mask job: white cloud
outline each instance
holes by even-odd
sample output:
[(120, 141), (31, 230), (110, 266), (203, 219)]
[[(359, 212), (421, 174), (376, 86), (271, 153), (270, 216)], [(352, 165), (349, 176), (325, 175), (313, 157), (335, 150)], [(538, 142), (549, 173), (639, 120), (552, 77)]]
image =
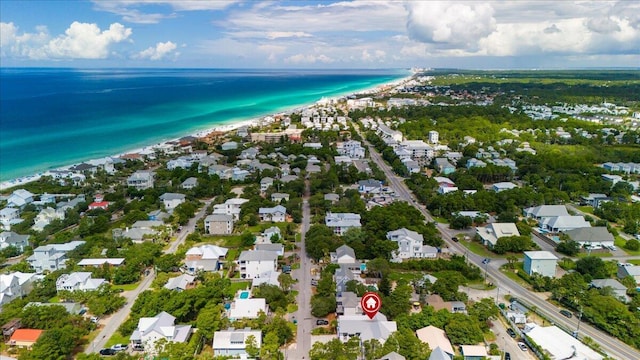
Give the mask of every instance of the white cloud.
[(156, 12), (148, 13), (144, 12), (138, 9), (151, 5), (164, 5), (169, 7), (174, 11), (187, 11), (222, 10), (236, 3), (239, 0), (220, 0), (216, 1), (206, 0), (111, 0), (107, 1), (103, 0), (93, 0), (94, 6), (97, 10), (105, 11), (122, 16), (122, 20), (127, 22), (147, 24), (158, 23), (162, 20), (168, 18), (172, 18), (176, 16), (174, 13), (165, 14)]
[(296, 32), (271, 31), (273, 32), (267, 32), (266, 35), (267, 38), (272, 40), (274, 39), (285, 38), (289, 38), (293, 37), (297, 38), (304, 37), (312, 37), (312, 35), (308, 33), (300, 31)]
[(334, 62), (335, 60), (323, 54), (318, 55), (308, 54), (297, 54), (289, 57), (285, 59), (285, 63), (298, 64), (308, 64), (321, 63), (325, 63), (325, 64)]
[(133, 57), (139, 59), (160, 60), (172, 54), (173, 53), (176, 57), (181, 53), (177, 52), (173, 52), (178, 48), (176, 44), (170, 41), (165, 42), (158, 42), (155, 47), (150, 47), (140, 52)]
[(111, 24), (109, 28), (103, 31), (95, 24), (81, 23), (76, 21), (71, 24), (64, 34), (51, 38), (46, 27), (38, 26), (35, 33), (24, 32), (20, 33), (14, 23), (2, 23), (2, 55), (33, 59), (103, 59), (108, 57), (111, 45), (127, 40), (132, 35), (132, 30), (118, 23)]

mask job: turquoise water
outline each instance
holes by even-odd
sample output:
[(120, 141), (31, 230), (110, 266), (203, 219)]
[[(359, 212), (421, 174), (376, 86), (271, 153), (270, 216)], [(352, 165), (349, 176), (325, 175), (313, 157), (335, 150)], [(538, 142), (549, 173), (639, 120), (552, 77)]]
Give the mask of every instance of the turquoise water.
[(0, 181), (28, 175), (86, 160), (102, 157), (157, 143), (219, 125), (242, 121), (312, 103), (322, 98), (342, 95), (369, 88), (407, 76), (408, 71), (390, 70), (340, 70), (326, 71), (308, 70), (300, 71), (165, 69), (115, 69), (93, 70), (59, 69), (13, 69), (1, 68), (0, 76)]
[(240, 293), (239, 298), (242, 299), (248, 299), (250, 294), (248, 291), (244, 291)]

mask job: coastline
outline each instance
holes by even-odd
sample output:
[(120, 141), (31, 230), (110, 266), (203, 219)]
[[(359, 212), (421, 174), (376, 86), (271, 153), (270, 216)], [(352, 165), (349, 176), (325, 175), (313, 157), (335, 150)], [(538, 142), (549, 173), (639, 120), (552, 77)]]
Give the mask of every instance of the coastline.
[[(52, 171), (67, 170), (72, 167), (84, 162), (89, 162), (107, 158), (118, 158), (128, 154), (138, 154), (146, 150), (171, 142), (176, 141), (185, 136), (204, 137), (213, 132), (222, 132), (227, 133), (244, 126), (257, 126), (262, 118), (280, 113), (285, 113), (298, 111), (315, 106), (322, 99), (317, 99), (312, 103), (305, 103), (297, 105), (285, 107), (272, 112), (248, 119), (229, 119), (212, 127), (208, 127), (198, 130), (193, 129), (177, 137), (167, 139), (163, 139), (156, 143), (139, 147), (126, 151), (98, 158), (87, 158), (81, 161), (38, 172), (34, 174), (19, 177), (0, 182), (0, 191), (19, 186), (38, 180), (44, 176), (50, 175)], [(411, 72), (409, 75), (401, 77), (392, 81), (374, 85), (374, 86), (354, 91), (347, 91), (344, 93), (339, 93), (328, 98), (329, 99), (341, 98), (361, 94), (375, 94), (387, 87), (394, 87), (404, 83), (412, 79), (415, 75)]]

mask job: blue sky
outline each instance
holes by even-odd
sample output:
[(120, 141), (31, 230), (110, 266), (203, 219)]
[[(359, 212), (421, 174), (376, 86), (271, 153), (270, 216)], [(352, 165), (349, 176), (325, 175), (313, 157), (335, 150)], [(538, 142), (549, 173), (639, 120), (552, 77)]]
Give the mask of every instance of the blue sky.
[(162, 0), (30, 1), (4, 0), (0, 2), (0, 66), (125, 67), (285, 68), (372, 68), (451, 67), (488, 69), (531, 68), (640, 67), (640, 1), (387, 1), (380, 0), (336, 1), (256, 1)]

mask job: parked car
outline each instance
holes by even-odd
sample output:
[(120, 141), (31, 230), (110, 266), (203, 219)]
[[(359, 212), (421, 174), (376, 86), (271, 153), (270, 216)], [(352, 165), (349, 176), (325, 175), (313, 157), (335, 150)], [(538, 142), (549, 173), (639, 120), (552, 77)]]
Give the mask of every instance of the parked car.
[(98, 323), (99, 319), (100, 318), (96, 316), (92, 316), (90, 319), (91, 322), (94, 323)]
[(316, 325), (320, 325), (325, 326), (323, 325), (327, 325), (330, 323), (326, 320), (322, 319), (318, 319), (316, 322)]
[(127, 350), (128, 346), (129, 345), (121, 344), (116, 344), (112, 346), (111, 349), (117, 351), (123, 351)]
[(524, 342), (518, 342), (518, 344), (517, 344), (519, 348), (523, 351), (528, 351), (527, 346)]
[(506, 352), (505, 355), (504, 359), (507, 360), (511, 360), (511, 357), (509, 352)]
[(140, 344), (137, 343), (132, 345), (132, 350), (135, 351), (144, 351), (144, 346), (141, 344)]
[(460, 240), (456, 237), (452, 237), (452, 239), (454, 242), (458, 242)]
[(510, 337), (515, 338), (516, 336), (516, 334), (514, 330), (510, 328), (507, 328), (507, 333), (508, 333)]
[(118, 352), (116, 350), (109, 348), (103, 348), (105, 349), (101, 349), (99, 352), (100, 355), (114, 355)]
[(572, 318), (573, 315), (572, 314), (570, 311), (564, 309), (559, 311), (563, 315), (568, 318)]

